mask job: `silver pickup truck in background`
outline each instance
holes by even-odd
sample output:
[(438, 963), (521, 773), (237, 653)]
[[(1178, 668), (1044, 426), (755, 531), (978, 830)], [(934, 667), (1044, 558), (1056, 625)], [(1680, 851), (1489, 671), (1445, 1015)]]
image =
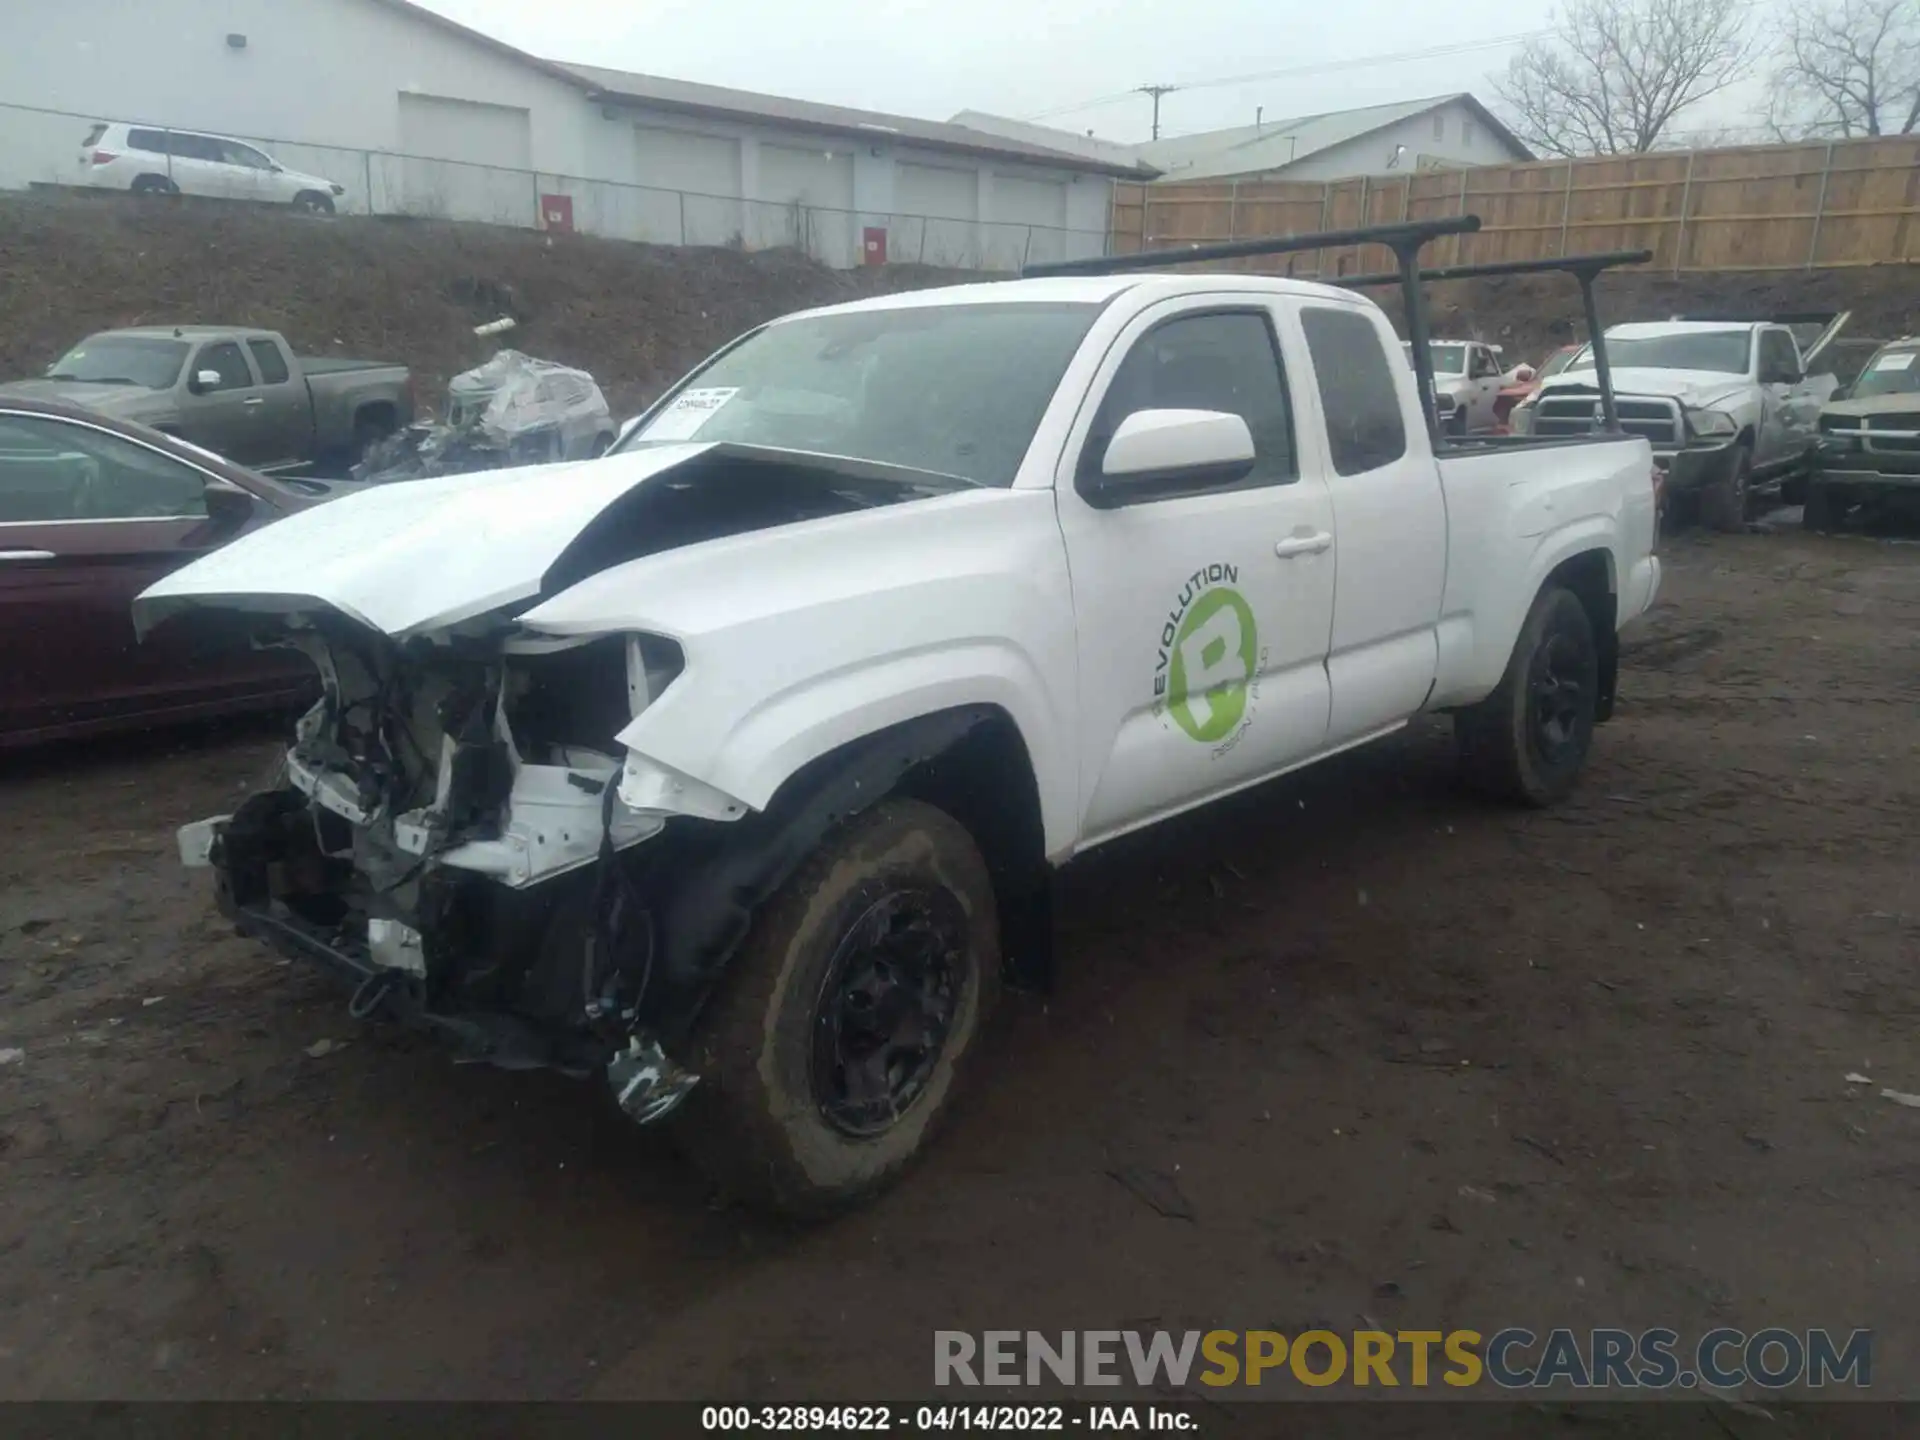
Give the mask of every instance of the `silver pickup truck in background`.
[(343, 471), (377, 441), (410, 422), (414, 408), (413, 382), (407, 367), (379, 362), (298, 357), (276, 331), (228, 327), (186, 326), (110, 330), (87, 337), (47, 369), (45, 378), (0, 385), (0, 397), (66, 402), (173, 434), (238, 463), (270, 474), (321, 466)]
[[(1819, 411), (1840, 384), (1824, 358), (1851, 316), (1844, 313), (1753, 318), (1678, 316), (1671, 321), (1616, 325), (1606, 331), (1622, 427), (1649, 440), (1672, 502), (1719, 530), (1741, 530), (1757, 497), (1774, 493), (1787, 503), (1797, 503), (1813, 462)], [(1584, 434), (1598, 424), (1600, 398), (1590, 346), (1512, 413), (1515, 430), (1544, 437)]]

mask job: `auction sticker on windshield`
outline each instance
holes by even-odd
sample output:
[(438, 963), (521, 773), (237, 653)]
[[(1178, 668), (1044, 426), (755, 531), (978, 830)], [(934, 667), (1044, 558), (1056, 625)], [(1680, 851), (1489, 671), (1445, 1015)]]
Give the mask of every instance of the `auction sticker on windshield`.
[(1911, 368), (1918, 352), (1909, 350), (1885, 353), (1876, 359), (1872, 367), (1875, 371), (1897, 371)]
[(650, 440), (691, 440), (738, 392), (738, 387), (691, 388), (682, 392), (644, 429), (643, 438)]

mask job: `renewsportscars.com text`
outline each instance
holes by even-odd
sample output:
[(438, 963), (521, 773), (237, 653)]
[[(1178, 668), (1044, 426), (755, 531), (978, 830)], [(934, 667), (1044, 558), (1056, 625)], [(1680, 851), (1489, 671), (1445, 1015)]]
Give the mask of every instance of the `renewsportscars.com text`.
[(1512, 1326), (1485, 1335), (1477, 1331), (1306, 1331), (1291, 1336), (1275, 1331), (935, 1331), (934, 1384), (969, 1387), (1166, 1385), (1177, 1388), (1193, 1383), (1218, 1389), (1272, 1386), (1395, 1388), (1632, 1390), (1850, 1387), (1863, 1390), (1872, 1384), (1872, 1331), (1714, 1329), (1688, 1341), (1673, 1329), (1532, 1330)]

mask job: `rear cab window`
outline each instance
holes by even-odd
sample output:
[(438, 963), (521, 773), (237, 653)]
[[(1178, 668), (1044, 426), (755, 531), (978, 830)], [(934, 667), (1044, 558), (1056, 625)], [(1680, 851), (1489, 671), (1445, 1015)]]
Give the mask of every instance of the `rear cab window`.
[(103, 123), (96, 123), (90, 128), (82, 142), (82, 148), (90, 149), (97, 145), (106, 132), (108, 126)]
[(1407, 453), (1407, 439), (1400, 398), (1378, 329), (1367, 315), (1357, 310), (1311, 306), (1301, 309), (1300, 318), (1313, 362), (1334, 470), (1343, 477), (1359, 474), (1391, 464)]
[(285, 383), (290, 379), (290, 372), (278, 346), (272, 341), (261, 337), (247, 340), (247, 346), (254, 358), (264, 385), (275, 385)]

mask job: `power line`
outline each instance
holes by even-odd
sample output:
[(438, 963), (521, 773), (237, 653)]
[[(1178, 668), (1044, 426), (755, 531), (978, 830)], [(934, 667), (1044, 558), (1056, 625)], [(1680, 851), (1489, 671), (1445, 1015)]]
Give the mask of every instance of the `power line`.
[(1215, 88), (1261, 81), (1443, 57), (1517, 45), (1544, 38), (1552, 33), (1546, 29), (1474, 41), (1456, 42), (1409, 51), (1354, 57), (1348, 59), (1290, 66), (1260, 72), (1188, 81), (1166, 87), (1141, 87), (1033, 114), (1023, 118), (1036, 121), (1104, 106), (1156, 88), (1166, 91)]

